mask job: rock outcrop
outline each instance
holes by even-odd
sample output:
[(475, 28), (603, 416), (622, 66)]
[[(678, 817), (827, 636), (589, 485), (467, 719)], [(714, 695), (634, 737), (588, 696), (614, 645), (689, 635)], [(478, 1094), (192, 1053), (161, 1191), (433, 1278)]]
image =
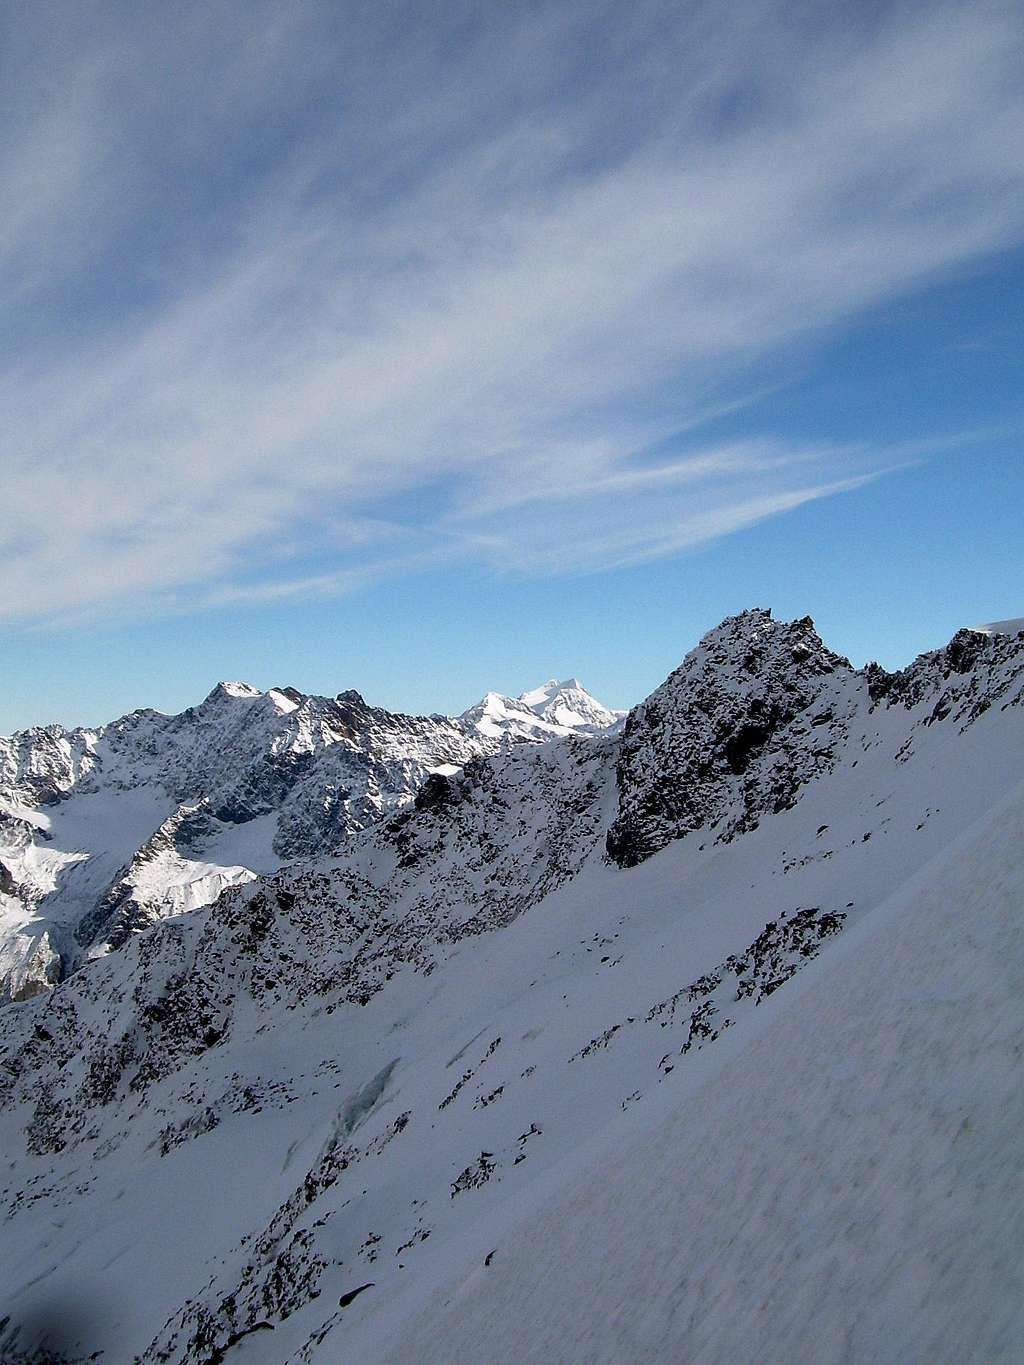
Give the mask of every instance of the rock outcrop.
[(607, 839), (608, 854), (621, 866), (634, 866), (675, 838), (702, 828), (718, 839), (728, 839), (753, 826), (764, 813), (781, 810), (794, 801), (800, 786), (834, 765), (865, 684), (846, 659), (825, 648), (809, 617), (790, 623), (775, 622), (768, 610), (756, 609), (730, 619), (708, 634), (658, 690), (629, 714), (623, 732), (618, 761), (619, 805)]

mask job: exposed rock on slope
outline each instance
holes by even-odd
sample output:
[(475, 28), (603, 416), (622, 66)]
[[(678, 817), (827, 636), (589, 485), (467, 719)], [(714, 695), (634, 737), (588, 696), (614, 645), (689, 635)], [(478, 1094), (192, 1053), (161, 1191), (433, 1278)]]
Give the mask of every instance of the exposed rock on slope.
[(1020, 704), (1024, 678), (1024, 656), (1019, 635), (961, 630), (946, 647), (923, 655), (904, 671), (889, 674), (874, 663), (862, 672), (824, 646), (809, 617), (789, 623), (775, 622), (769, 610), (755, 609), (729, 619), (708, 634), (661, 687), (627, 716), (618, 759), (619, 808), (608, 834), (608, 853), (622, 867), (636, 864), (672, 840), (699, 828), (723, 842), (792, 804), (805, 784), (833, 767), (848, 747), (851, 721), (874, 703), (914, 708), (934, 696), (928, 723), (947, 718), (967, 725), (997, 700), (1003, 706)]
[(1003, 708), (1021, 704), (1024, 693), (1024, 633), (995, 632), (989, 637), (967, 629), (958, 632), (945, 648), (922, 655), (906, 669), (896, 673), (887, 673), (876, 665), (870, 665), (866, 671), (872, 700), (911, 709), (931, 698), (935, 698), (928, 724), (948, 719), (964, 728), (996, 702)]
[(782, 991), (757, 1013), (758, 1032), (738, 1047), (739, 1022), (729, 1034), (732, 1054), (719, 1062), (708, 1042), (695, 1067), (683, 1059), (650, 1103), (650, 1115), (634, 1105), (605, 1147), (586, 1154), (545, 1199), (526, 1199), (521, 1217), (493, 1232), (490, 1268), (468, 1254), (403, 1316), (397, 1289), (386, 1320), (355, 1342), (351, 1323), (335, 1329), (357, 1358), (411, 1365), (437, 1353), (450, 1365), (493, 1359), (543, 1365), (553, 1358), (592, 1365), (698, 1360), (709, 1365), (818, 1365), (823, 1361), (1015, 1363), (1024, 1329), (1017, 1211), (1024, 1108), (1019, 1079), (1022, 867), (1014, 854), (1024, 836), (1023, 791), (968, 832), (874, 913), (855, 942), (824, 948), (797, 992)]

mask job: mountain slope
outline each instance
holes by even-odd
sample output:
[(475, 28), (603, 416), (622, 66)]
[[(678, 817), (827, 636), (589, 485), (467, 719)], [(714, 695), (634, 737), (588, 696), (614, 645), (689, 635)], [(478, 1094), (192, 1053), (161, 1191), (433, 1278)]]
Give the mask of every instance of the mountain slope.
[[(834, 1118), (793, 1135), (788, 1071), (834, 1106), (837, 1084), (869, 1106), (865, 1161), (891, 1114), (871, 1089), (869, 1005), (899, 1043), (935, 1049), (936, 1078), (957, 1085), (943, 1051), (963, 1012), (969, 1046), (984, 1028), (973, 999), (946, 1006), (946, 956), (927, 939), (926, 919), (951, 885), (965, 982), (975, 983), (1002, 949), (1006, 904), (984, 890), (1011, 860), (1024, 741), (1024, 637), (963, 634), (898, 675), (856, 670), (823, 648), (810, 626), (751, 612), (722, 624), (617, 735), (513, 749), (428, 781), (412, 805), (354, 836), (341, 854), (227, 891), (215, 904), (148, 930), (44, 996), (0, 1013), (0, 1143), (9, 1156), (2, 1192), (5, 1226), (0, 1275), (10, 1287), (6, 1346), (23, 1351), (46, 1329), (54, 1346), (111, 1360), (318, 1362), (414, 1358), (418, 1341), (433, 1359), (537, 1359), (560, 1331), (566, 1359), (617, 1358), (610, 1344), (636, 1341), (639, 1358), (674, 1359), (698, 1329), (706, 1360), (726, 1360), (763, 1311), (794, 1359), (817, 1360), (796, 1332), (801, 1274), (850, 1249), (831, 1230), (846, 1209), (871, 1211), (825, 1161), (788, 1168), (788, 1145), (835, 1137)], [(566, 1263), (532, 1317), (514, 1285), (547, 1207), (602, 1238), (594, 1257), (551, 1235)], [(900, 924), (912, 904), (895, 1017), (850, 970), (877, 926)], [(772, 1299), (756, 1297), (763, 1261), (751, 1260), (751, 1303), (725, 1294), (733, 1251), (760, 1242), (800, 1249)], [(908, 1078), (894, 1119), (931, 1161), (945, 1122)], [(522, 1316), (511, 1355), (491, 1354), (491, 1293)], [(642, 1322), (630, 1306), (652, 1265), (673, 1267), (675, 1290), (655, 1274), (655, 1302)], [(955, 1301), (941, 1264), (913, 1261), (920, 1293)], [(999, 1253), (987, 1225), (957, 1225), (979, 1264)], [(994, 993), (991, 1035), (1019, 1041), (1019, 1017)], [(609, 836), (626, 812), (638, 858), (609, 859)], [(846, 1320), (869, 1326), (868, 1280), (856, 1280)], [(868, 1225), (860, 1235), (869, 1274), (892, 1273)], [(755, 722), (761, 727), (737, 773), (731, 739)], [(722, 1215), (686, 1183), (689, 1169), (721, 1194)], [(880, 1170), (911, 1192), (917, 1178), (879, 1153)], [(994, 1281), (988, 1309), (1007, 1313), (1006, 1280)], [(1002, 1132), (978, 1148), (983, 1163), (1004, 1149)], [(815, 1218), (800, 1242), (799, 1218), (813, 1192)], [(668, 1155), (661, 1146), (686, 1121), (695, 1125)], [(975, 823), (981, 841), (946, 852)], [(830, 1046), (814, 1065), (819, 1016)], [(723, 1157), (717, 1186), (707, 1164), (718, 1143)], [(681, 800), (697, 777), (701, 806)], [(825, 692), (833, 718), (816, 726)]]
[(765, 1002), (755, 1035), (691, 1076), (603, 1143), (568, 1160), (556, 1186), (491, 1235), (494, 1252), (482, 1242), (452, 1262), (399, 1326), (372, 1324), (366, 1357), (355, 1337), (351, 1357), (406, 1362), (441, 1359), (454, 1365), (495, 1358), (524, 1362), (571, 1361), (825, 1361), (1011, 1362), (1019, 1359), (1024, 1322), (1018, 1195), (1024, 1099), (1019, 1083), (1020, 985), (1024, 972), (1020, 909), (1024, 896), (1024, 785), (985, 816), (809, 969), (799, 985)]

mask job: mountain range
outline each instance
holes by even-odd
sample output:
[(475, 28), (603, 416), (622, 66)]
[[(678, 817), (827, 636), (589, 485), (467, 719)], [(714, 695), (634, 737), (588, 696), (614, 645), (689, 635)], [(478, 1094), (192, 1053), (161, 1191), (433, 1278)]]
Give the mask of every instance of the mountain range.
[(129, 936), (162, 918), (209, 904), (226, 888), (275, 870), (291, 860), (330, 853), (349, 835), (409, 802), (426, 777), (434, 773), (456, 773), (467, 760), (519, 743), (610, 730), (622, 719), (572, 680), (550, 681), (514, 700), (493, 692), (459, 717), (401, 715), (368, 705), (355, 690), (327, 699), (284, 687), (263, 692), (243, 682), (220, 682), (201, 704), (172, 717), (144, 709), (98, 728), (37, 727), (0, 740), (0, 1001), (23, 999), (56, 983), (83, 961), (122, 945)]
[[(102, 865), (64, 919), (81, 948), (0, 1012), (1, 1360), (333, 1365), (340, 1361), (1012, 1361), (1024, 1336), (1019, 1247), (1024, 867), (1024, 633), (995, 626), (962, 631), (900, 672), (855, 667), (823, 643), (809, 618), (782, 623), (758, 608), (722, 622), (623, 723), (570, 683), (483, 702), (457, 719), (389, 717), (348, 692), (333, 700), (226, 685), (179, 718), (139, 712), (100, 731), (29, 731), (4, 749), (6, 905), (49, 851), (73, 846), (59, 828), (117, 830), (127, 862), (106, 832), (72, 866)], [(216, 849), (204, 903), (166, 898), (172, 859), (199, 862)], [(262, 856), (230, 862), (246, 830)]]

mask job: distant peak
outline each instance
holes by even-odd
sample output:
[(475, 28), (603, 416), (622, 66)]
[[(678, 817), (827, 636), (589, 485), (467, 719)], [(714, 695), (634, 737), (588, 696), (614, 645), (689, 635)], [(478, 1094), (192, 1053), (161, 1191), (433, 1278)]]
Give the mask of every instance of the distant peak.
[(219, 681), (204, 700), (210, 702), (230, 698), (236, 699), (247, 698), (255, 698), (263, 695), (260, 690), (247, 683), (240, 681)]
[(551, 678), (539, 687), (523, 692), (516, 700), (518, 705), (527, 709), (540, 720), (565, 732), (590, 733), (606, 730), (619, 720), (619, 713), (610, 710), (591, 695), (575, 675), (564, 679)]
[(550, 678), (539, 686), (519, 694), (517, 700), (531, 708), (548, 703), (561, 692), (572, 691), (585, 691), (581, 682), (575, 676), (562, 680), (555, 678)]

